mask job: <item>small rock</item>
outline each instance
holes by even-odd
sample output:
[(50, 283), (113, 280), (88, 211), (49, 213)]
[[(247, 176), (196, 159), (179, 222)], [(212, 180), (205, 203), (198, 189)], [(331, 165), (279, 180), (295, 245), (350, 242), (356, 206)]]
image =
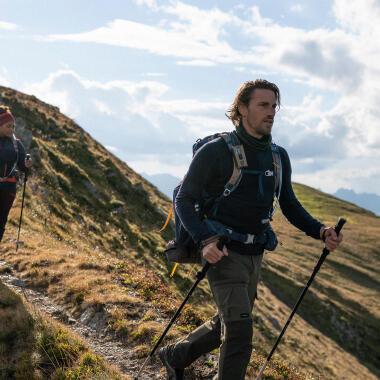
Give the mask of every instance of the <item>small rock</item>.
[(281, 331), (281, 327), (277, 319), (273, 317), (269, 317), (268, 319), (276, 330)]
[(11, 281), (11, 285), (24, 288), (25, 286), (26, 288), (26, 286), (25, 282), (19, 279), (14, 279)]
[(84, 313), (81, 314), (80, 318), (80, 322), (86, 325), (88, 325), (90, 320), (91, 320), (92, 316), (93, 316), (94, 310), (93, 308), (89, 308), (85, 310)]
[(68, 324), (72, 325), (77, 323), (77, 322), (74, 318), (70, 317), (68, 319)]

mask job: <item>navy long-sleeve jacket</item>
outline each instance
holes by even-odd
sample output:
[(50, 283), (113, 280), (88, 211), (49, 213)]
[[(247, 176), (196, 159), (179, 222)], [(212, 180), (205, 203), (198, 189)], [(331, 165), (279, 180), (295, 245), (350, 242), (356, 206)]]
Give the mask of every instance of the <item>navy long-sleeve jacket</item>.
[[(6, 137), (0, 137), (0, 178), (8, 177), (17, 159), (17, 167), (22, 171), (26, 171), (25, 162), (25, 155), (26, 157), (24, 146), (20, 140), (16, 140), (18, 148), (18, 154), (16, 153), (12, 138)], [(10, 177), (11, 181), (0, 182), (0, 188), (5, 189), (16, 188), (16, 174), (14, 170)]]
[[(261, 232), (264, 227), (264, 219), (267, 219), (273, 204), (274, 194), (274, 176), (265, 176), (265, 172), (270, 173), (273, 169), (272, 153), (270, 148), (263, 152), (259, 152), (248, 146), (244, 145), (248, 164), (248, 168), (243, 170), (243, 177), (238, 187), (227, 197), (222, 199), (216, 214), (205, 204), (205, 212), (207, 216), (224, 224), (239, 232), (257, 234)], [(226, 144), (222, 138), (218, 138), (202, 146), (195, 155), (178, 193), (175, 202), (176, 211), (180, 218), (182, 223), (196, 243), (214, 235), (195, 211), (195, 204), (206, 199), (216, 199), (223, 191), (225, 185), (231, 176), (233, 168), (232, 156)], [(320, 239), (320, 229), (323, 224), (311, 216), (302, 206), (295, 196), (291, 182), (291, 164), (285, 148), (279, 146), (283, 170), (283, 178), (280, 199), (280, 206), (283, 213), (290, 222), (308, 235), (316, 239)], [(251, 245), (232, 241), (227, 247), (242, 253), (248, 253), (254, 251), (261, 252)], [(213, 205), (212, 201), (208, 204)]]

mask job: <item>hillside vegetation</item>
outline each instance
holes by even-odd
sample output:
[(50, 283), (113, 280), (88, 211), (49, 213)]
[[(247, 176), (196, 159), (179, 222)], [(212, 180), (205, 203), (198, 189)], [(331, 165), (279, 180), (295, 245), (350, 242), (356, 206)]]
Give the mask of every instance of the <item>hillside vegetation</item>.
[(113, 369), (100, 357), (91, 352), (81, 340), (59, 323), (35, 311), (21, 296), (9, 289), (0, 282), (0, 321), (4, 323), (7, 328), (0, 331), (0, 379), (19, 379), (38, 380), (48, 378), (56, 380), (74, 380), (88, 378), (97, 378), (107, 380), (122, 380), (124, 377)]
[[(168, 275), (172, 267), (162, 253), (166, 241), (173, 237), (173, 224), (161, 236), (159, 232), (170, 206), (170, 201), (153, 186), (94, 140), (73, 121), (61, 114), (58, 109), (35, 98), (0, 86), (0, 102), (9, 105), (16, 117), (18, 132), (36, 162), (28, 181), (21, 239), (25, 243), (16, 253), (14, 244), (10, 239), (16, 237), (21, 201), (20, 191), (11, 213), (0, 255), (11, 271), (22, 277), (29, 285), (40, 289), (75, 315), (81, 315), (89, 310), (103, 313), (107, 318), (106, 331), (134, 349), (136, 357), (143, 359), (150, 350), (194, 280), (194, 270), (190, 275), (188, 266), (182, 266), (171, 280)], [(328, 224), (335, 224), (339, 215), (348, 219), (343, 231), (345, 238), (341, 248), (328, 257), (301, 305), (275, 355), (275, 366), (266, 371), (266, 379), (376, 379), (379, 375), (379, 254), (380, 219), (370, 212), (303, 185), (294, 184), (299, 201), (316, 217)], [(248, 376), (252, 379), (272, 346), (321, 254), (322, 244), (306, 236), (288, 223), (278, 210), (274, 223), (280, 243), (276, 251), (265, 255), (258, 299), (255, 305), (254, 350)], [(168, 340), (175, 339), (197, 326), (215, 311), (207, 284), (204, 280), (186, 306), (177, 325), (169, 333)], [(189, 378), (211, 378), (215, 373), (216, 353), (195, 364), (188, 372)], [(152, 367), (162, 372), (158, 363), (153, 360)]]

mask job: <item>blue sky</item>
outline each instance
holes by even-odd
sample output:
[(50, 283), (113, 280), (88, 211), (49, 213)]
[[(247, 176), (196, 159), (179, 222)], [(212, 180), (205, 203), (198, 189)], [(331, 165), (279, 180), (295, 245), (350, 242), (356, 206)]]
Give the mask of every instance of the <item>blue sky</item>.
[(341, 0), (296, 1), (282, 0), (237, 1), (83, 0), (77, 1), (33, 0), (0, 0), (0, 41), (1, 45), (0, 84), (31, 94), (59, 107), (62, 112), (74, 119), (97, 140), (137, 171), (150, 174), (167, 173), (180, 177), (184, 175), (191, 159), (191, 147), (196, 138), (220, 131), (232, 130), (232, 124), (224, 115), (238, 88), (246, 80), (264, 78), (277, 84), (282, 93), (282, 107), (277, 115), (273, 131), (273, 140), (288, 150), (293, 165), (293, 180), (330, 192), (342, 187), (380, 195), (380, 109), (378, 102), (380, 95), (380, 0), (349, 1)]

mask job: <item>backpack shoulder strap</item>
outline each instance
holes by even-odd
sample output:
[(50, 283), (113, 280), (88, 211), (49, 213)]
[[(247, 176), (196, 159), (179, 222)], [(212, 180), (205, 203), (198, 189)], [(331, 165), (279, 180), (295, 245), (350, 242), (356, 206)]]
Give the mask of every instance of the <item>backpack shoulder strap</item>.
[(18, 140), (15, 136), (14, 134), (13, 134), (11, 139), (16, 153), (16, 159), (9, 173), (6, 177), (3, 178), (3, 180), (9, 178), (13, 175), (13, 173), (15, 170), (18, 163), (19, 155), (19, 149), (17, 141)]
[(275, 205), (270, 213), (270, 218), (271, 220), (273, 216), (279, 203), (280, 196), (282, 184), (282, 165), (280, 153), (279, 149), (277, 145), (273, 143), (271, 143), (271, 148), (273, 161), (274, 173), (275, 184), (274, 189), (274, 193), (276, 196), (276, 201)]
[(236, 188), (240, 181), (242, 176), (241, 169), (248, 166), (246, 157), (243, 145), (242, 145), (237, 137), (233, 131), (229, 133), (223, 133), (221, 136), (224, 140), (226, 142), (227, 146), (230, 151), (232, 155), (233, 161), (233, 170), (232, 174), (225, 187), (223, 194), (224, 196), (228, 196)]
[(234, 132), (229, 132), (231, 133), (221, 134), (224, 139), (227, 145), (233, 156), (234, 162), (236, 166), (240, 169), (248, 166), (244, 149), (243, 145), (240, 142), (238, 138)]
[(19, 150), (17, 141), (21, 139), (17, 138), (13, 133), (12, 138), (12, 142), (16, 153), (18, 154), (18, 150)]

